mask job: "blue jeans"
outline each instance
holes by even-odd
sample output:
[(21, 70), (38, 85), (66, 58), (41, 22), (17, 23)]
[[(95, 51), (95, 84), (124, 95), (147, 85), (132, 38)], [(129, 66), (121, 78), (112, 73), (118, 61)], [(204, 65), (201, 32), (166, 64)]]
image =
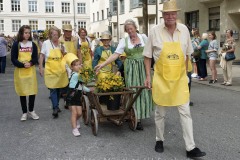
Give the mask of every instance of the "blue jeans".
[(59, 104), (60, 94), (60, 88), (56, 88), (54, 89), (50, 89), (50, 96), (52, 103), (53, 109), (55, 109), (59, 108)]
[(2, 57), (0, 57), (0, 73), (5, 73), (6, 61), (6, 56)]

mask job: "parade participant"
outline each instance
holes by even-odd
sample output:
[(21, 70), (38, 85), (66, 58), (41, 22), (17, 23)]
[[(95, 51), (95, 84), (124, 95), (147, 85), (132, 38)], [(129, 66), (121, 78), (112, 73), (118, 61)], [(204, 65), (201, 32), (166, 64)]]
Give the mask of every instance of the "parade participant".
[[(133, 20), (129, 19), (125, 21), (124, 28), (128, 35), (126, 38), (121, 39), (114, 54), (111, 55), (105, 62), (100, 64), (95, 67), (97, 73), (102, 68), (112, 62), (116, 60), (121, 54), (125, 52), (126, 54), (126, 58), (124, 62), (124, 73), (125, 83), (126, 87), (136, 86), (140, 86), (144, 85), (144, 80), (146, 76), (145, 72), (144, 63), (144, 58), (142, 54), (145, 43), (147, 39), (146, 35), (142, 34), (137, 34), (137, 28), (136, 24)], [(153, 105), (151, 96), (151, 92), (148, 90), (143, 90), (143, 91), (134, 104), (135, 107), (137, 111), (137, 115), (138, 121), (136, 130), (143, 130), (143, 127), (140, 120), (142, 119), (149, 118), (152, 110), (153, 110)]]
[[(206, 153), (201, 151), (200, 149), (196, 148), (193, 136), (193, 131), (192, 120), (190, 112), (189, 101), (190, 96), (189, 95), (187, 71), (188, 69), (188, 58), (193, 52), (191, 41), (188, 29), (184, 24), (176, 23), (177, 15), (178, 8), (175, 0), (171, 0), (163, 2), (163, 7), (162, 14), (163, 12), (164, 23), (154, 26), (150, 32), (147, 44), (146, 44), (143, 52), (146, 71), (146, 75), (145, 86), (150, 89), (152, 86), (152, 92), (153, 100), (156, 104), (155, 108), (156, 140), (155, 151), (160, 153), (164, 151), (163, 143), (164, 139), (164, 126), (166, 111), (165, 112), (166, 107), (177, 106), (180, 116), (180, 121), (182, 126), (183, 132), (183, 137), (185, 141), (186, 149), (186, 155), (191, 158), (196, 157), (201, 157), (206, 155)], [(151, 87), (151, 61), (153, 57), (155, 61), (153, 81)]]
[(208, 34), (210, 40), (208, 48), (209, 49), (205, 51), (207, 54), (209, 58), (209, 63), (210, 69), (212, 73), (212, 78), (209, 82), (209, 84), (212, 84), (217, 82), (217, 76), (216, 63), (218, 56), (218, 52), (217, 54), (218, 48), (219, 48), (218, 43), (216, 39), (217, 38), (215, 32), (213, 31)]
[(234, 38), (232, 37), (233, 35), (233, 31), (229, 29), (226, 32), (226, 39), (221, 52), (222, 58), (221, 56), (220, 66), (222, 67), (223, 71), (224, 82), (220, 84), (223, 85), (228, 86), (232, 86), (232, 64), (233, 60), (226, 61), (225, 57), (227, 53), (228, 54), (234, 54), (235, 50), (235, 46), (236, 44)]
[[(115, 52), (116, 48), (111, 46), (110, 47), (111, 38), (112, 40), (111, 35), (105, 33), (101, 35), (101, 39), (100, 39), (103, 44), (103, 46), (97, 47), (94, 54), (94, 59), (92, 63), (93, 68), (99, 64), (103, 63)], [(104, 67), (99, 71), (98, 76), (97, 74), (98, 79), (103, 78), (111, 73), (112, 73), (113, 69), (113, 65), (115, 68), (115, 64), (117, 64), (118, 68), (121, 68), (122, 64), (121, 60), (120, 59), (116, 59), (115, 62), (113, 62)]]
[(0, 73), (5, 73), (6, 63), (7, 48), (8, 42), (4, 37), (4, 35), (2, 32), (0, 35)]
[(38, 37), (37, 33), (34, 32), (33, 35), (33, 41), (36, 45), (38, 50), (38, 56), (40, 54), (41, 48), (41, 44), (39, 43), (41, 43), (39, 39), (39, 35)]
[(65, 64), (63, 60), (62, 61), (64, 53), (65, 54), (63, 46), (61, 49), (59, 39), (60, 35), (60, 31), (57, 27), (53, 26), (49, 29), (49, 39), (43, 42), (41, 53), (40, 55), (39, 66), (40, 75), (43, 76), (43, 61), (45, 58), (45, 65), (44, 76), (45, 84), (50, 90), (50, 97), (52, 102), (53, 112), (52, 114), (54, 119), (58, 117), (58, 112), (62, 111), (59, 108), (60, 88), (66, 87), (68, 83), (68, 78), (67, 73), (65, 68)]
[(72, 132), (74, 136), (79, 136), (81, 135), (79, 131), (80, 127), (80, 123), (79, 120), (82, 114), (82, 102), (81, 104), (82, 89), (84, 92), (88, 92), (91, 90), (84, 86), (83, 86), (79, 80), (79, 71), (81, 67), (81, 64), (77, 56), (72, 53), (67, 53), (67, 55), (63, 58), (65, 58), (68, 65), (72, 70), (71, 76), (69, 81), (67, 97), (66, 98), (66, 103), (69, 107), (71, 111), (71, 124), (73, 129)]
[(87, 36), (87, 32), (86, 29), (82, 28), (80, 28), (78, 33), (80, 37), (79, 41), (80, 47), (80, 53), (82, 57), (82, 62), (84, 67), (92, 68), (92, 57), (93, 55), (91, 49), (91, 45), (89, 39), (85, 36)]
[(68, 24), (65, 25), (64, 24), (62, 29), (64, 34), (59, 38), (60, 43), (62, 43), (65, 48), (66, 52), (69, 53), (74, 53), (79, 59), (81, 62), (81, 55), (79, 50), (80, 48), (78, 41), (78, 38), (73, 36), (72, 35), (72, 25)]
[(27, 103), (26, 96), (29, 96), (28, 111), (28, 115), (35, 120), (39, 119), (39, 116), (35, 113), (34, 108), (35, 97), (38, 91), (37, 81), (36, 76), (36, 72), (35, 65), (38, 61), (38, 57), (37, 46), (32, 41), (31, 31), (30, 26), (26, 25), (23, 25), (19, 30), (17, 37), (17, 41), (13, 44), (11, 52), (11, 60), (14, 66), (15, 66), (14, 75), (14, 81), (15, 89), (16, 93), (20, 96), (20, 100), (23, 114), (21, 118), (21, 122), (27, 120)]

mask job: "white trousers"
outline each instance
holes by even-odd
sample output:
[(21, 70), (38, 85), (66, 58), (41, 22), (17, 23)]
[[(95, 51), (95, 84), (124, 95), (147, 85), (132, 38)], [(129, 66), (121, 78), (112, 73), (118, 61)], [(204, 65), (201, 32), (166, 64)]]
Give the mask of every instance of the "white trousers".
[[(195, 144), (193, 136), (193, 128), (191, 115), (190, 111), (189, 102), (187, 104), (181, 105), (177, 107), (180, 115), (180, 120), (183, 132), (183, 136), (185, 143), (187, 152), (195, 148)], [(164, 133), (165, 121), (166, 109), (169, 107), (155, 105), (155, 115), (156, 133), (156, 141), (164, 141)]]
[(232, 65), (233, 61), (232, 60), (230, 61), (226, 61), (226, 69), (223, 69), (223, 72), (224, 82), (232, 84)]

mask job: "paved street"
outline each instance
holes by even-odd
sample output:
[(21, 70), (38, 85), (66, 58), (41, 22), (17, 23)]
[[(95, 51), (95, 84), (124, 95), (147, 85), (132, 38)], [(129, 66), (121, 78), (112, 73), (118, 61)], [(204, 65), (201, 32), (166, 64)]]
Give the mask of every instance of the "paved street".
[[(61, 112), (58, 119), (52, 119), (51, 113), (52, 113), (50, 100), (48, 98), (49, 92), (45, 86), (42, 78), (38, 76), (39, 90), (35, 103), (35, 111), (40, 117), (39, 121), (30, 119), (24, 122), (20, 122), (21, 112), (20, 101), (14, 90), (13, 79), (13, 68), (8, 60), (7, 74), (0, 76), (0, 106), (1, 110), (0, 115), (0, 160), (78, 160), (88, 159), (103, 160), (128, 160), (132, 159), (147, 160), (182, 160), (186, 159), (185, 147), (182, 136), (182, 132), (179, 120), (179, 116), (176, 108), (169, 108), (166, 120), (165, 139), (164, 145), (165, 149), (163, 154), (156, 153), (154, 150), (155, 140), (155, 133), (154, 116), (147, 120), (143, 120), (144, 131), (131, 131), (126, 122), (120, 127), (116, 126), (109, 122), (100, 123), (99, 127), (98, 136), (93, 136), (90, 126), (86, 126), (81, 122), (81, 137), (74, 137), (71, 132), (70, 119), (70, 111), (63, 109), (63, 102), (61, 100)], [(207, 156), (201, 159), (208, 160), (237, 160), (240, 156), (240, 94), (239, 90), (234, 90), (237, 86), (225, 87), (220, 88), (218, 83), (212, 88), (204, 82), (200, 83), (196, 81), (193, 85), (191, 98), (195, 105), (191, 109), (193, 120), (195, 141), (198, 147), (207, 152)], [(237, 85), (237, 81), (240, 77), (239, 73), (237, 78), (236, 74), (233, 82)], [(239, 64), (236, 69), (240, 69)], [(238, 81), (238, 88), (240, 86)]]

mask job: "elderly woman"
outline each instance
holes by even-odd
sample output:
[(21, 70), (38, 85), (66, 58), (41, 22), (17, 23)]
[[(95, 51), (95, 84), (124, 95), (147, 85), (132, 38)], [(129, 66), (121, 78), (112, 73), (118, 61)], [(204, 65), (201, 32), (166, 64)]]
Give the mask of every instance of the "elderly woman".
[[(111, 46), (110, 47), (111, 38), (112, 40), (111, 35), (106, 32), (105, 32), (101, 35), (101, 39), (100, 39), (103, 44), (103, 46), (101, 46), (97, 47), (94, 53), (94, 59), (92, 63), (93, 68), (99, 64), (105, 63), (104, 62), (115, 52), (116, 48)], [(119, 67), (117, 68), (121, 68), (122, 64), (121, 60), (120, 59), (116, 59), (115, 62), (113, 62), (102, 68), (101, 69), (98, 74), (98, 79), (103, 78), (112, 72), (113, 67), (115, 64)]]
[(208, 39), (208, 35), (207, 33), (203, 33), (202, 36), (202, 40), (198, 46), (197, 47), (199, 50), (200, 48), (201, 55), (198, 61), (197, 62), (197, 67), (199, 79), (201, 81), (208, 80), (206, 79), (207, 77), (207, 67), (206, 65), (207, 55), (205, 51), (208, 49), (209, 43), (207, 37)]
[(214, 31), (210, 32), (208, 36), (209, 36), (210, 42), (208, 48), (209, 49), (205, 51), (207, 54), (209, 58), (209, 64), (212, 74), (212, 78), (209, 82), (209, 84), (212, 84), (217, 82), (217, 76), (216, 63), (218, 56), (218, 52), (217, 54), (218, 48), (219, 48), (218, 43), (216, 39), (216, 35)]
[(59, 105), (60, 92), (60, 88), (65, 88), (68, 84), (68, 80), (67, 73), (65, 67), (65, 63), (63, 63), (62, 58), (64, 53), (64, 49), (60, 45), (59, 39), (61, 32), (57, 27), (53, 26), (49, 29), (49, 39), (45, 41), (44, 42), (42, 46), (39, 62), (39, 67), (40, 75), (43, 76), (43, 61), (45, 57), (45, 65), (44, 76), (45, 84), (50, 90), (50, 97), (52, 102), (53, 112), (52, 114), (54, 118), (58, 118), (58, 112), (60, 112)]
[(231, 86), (232, 84), (232, 64), (233, 60), (226, 61), (225, 57), (227, 53), (228, 54), (234, 54), (235, 50), (235, 42), (232, 36), (233, 35), (233, 31), (231, 30), (227, 30), (226, 33), (226, 39), (222, 49), (221, 54), (222, 55), (220, 64), (223, 70), (224, 82), (220, 84), (227, 86)]
[(80, 36), (79, 41), (80, 47), (80, 51), (82, 58), (82, 62), (84, 67), (92, 68), (92, 54), (90, 41), (91, 40), (87, 39), (87, 32), (85, 28), (80, 28), (78, 34)]
[[(142, 54), (144, 46), (146, 43), (147, 39), (146, 35), (137, 33), (137, 28), (136, 24), (133, 20), (129, 19), (125, 21), (124, 28), (128, 35), (126, 38), (121, 39), (114, 54), (111, 55), (105, 62), (100, 64), (95, 67), (97, 73), (98, 72), (99, 72), (101, 68), (102, 68), (110, 63), (114, 61), (124, 52), (126, 53), (126, 58), (124, 62), (124, 67), (125, 81), (126, 87), (136, 86), (140, 86), (144, 85), (144, 82), (146, 75), (144, 64), (144, 58)], [(137, 113), (138, 121), (136, 130), (143, 130), (143, 128), (140, 120), (142, 119), (149, 118), (150, 114), (153, 109), (153, 105), (152, 101), (151, 92), (150, 90), (143, 90), (142, 94), (138, 97), (134, 105), (137, 111)]]

